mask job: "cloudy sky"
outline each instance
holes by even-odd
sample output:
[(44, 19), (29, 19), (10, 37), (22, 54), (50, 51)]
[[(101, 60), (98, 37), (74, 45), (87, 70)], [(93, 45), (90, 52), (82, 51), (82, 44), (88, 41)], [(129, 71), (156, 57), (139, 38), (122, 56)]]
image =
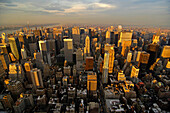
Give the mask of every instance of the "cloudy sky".
[(151, 25), (164, 26), (162, 25), (170, 26), (170, 0), (0, 0), (0, 24), (25, 24), (29, 21), (30, 24), (51, 23), (79, 23), (100, 24), (110, 24), (143, 25)]

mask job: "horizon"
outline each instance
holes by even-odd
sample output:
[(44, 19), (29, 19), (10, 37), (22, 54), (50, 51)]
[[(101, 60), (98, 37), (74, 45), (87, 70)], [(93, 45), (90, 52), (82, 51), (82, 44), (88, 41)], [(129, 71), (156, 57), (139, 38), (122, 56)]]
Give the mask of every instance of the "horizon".
[(48, 24), (52, 23), (67, 24), (113, 24), (118, 25), (116, 24), (127, 25), (139, 25), (144, 26), (142, 25), (151, 26), (162, 26), (170, 27), (170, 21), (169, 23), (170, 17), (170, 8), (168, 4), (170, 4), (170, 0), (161, 0), (163, 1), (157, 0), (128, 0), (130, 1), (122, 0), (118, 1), (114, 0), (107, 0), (109, 1), (101, 0), (96, 0), (92, 1), (88, 0), (65, 0), (61, 1), (57, 0), (35, 0), (37, 1), (31, 0), (28, 1), (24, 0), (0, 0), (0, 14), (1, 18), (0, 25), (6, 25), (27, 24), (28, 22), (31, 24)]

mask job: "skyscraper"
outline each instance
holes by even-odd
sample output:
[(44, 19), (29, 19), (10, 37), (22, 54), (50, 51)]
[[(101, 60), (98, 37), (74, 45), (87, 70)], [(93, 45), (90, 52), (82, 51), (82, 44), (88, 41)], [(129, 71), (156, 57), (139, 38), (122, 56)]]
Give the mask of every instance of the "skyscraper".
[(132, 37), (132, 31), (123, 31), (125, 32), (120, 32), (119, 36), (118, 47), (120, 46), (120, 42), (121, 43), (124, 41), (131, 41)]
[(21, 64), (17, 63), (13, 63), (9, 64), (9, 78), (12, 80), (18, 80), (22, 82), (24, 79), (24, 75)]
[(72, 31), (73, 43), (74, 45), (79, 46), (80, 44), (80, 31), (79, 27), (74, 27), (73, 29), (72, 27)]
[(111, 49), (109, 51), (109, 73), (112, 73), (113, 72), (114, 60), (115, 59), (114, 56), (114, 48), (112, 46)]
[(102, 82), (107, 84), (108, 82), (108, 76), (109, 62), (109, 53), (106, 52), (104, 56), (104, 60), (103, 69), (102, 78)]
[(84, 50), (86, 50), (84, 52), (85, 56), (90, 56), (90, 40), (89, 36), (86, 36), (85, 42), (85, 46)]
[(11, 49), (12, 52), (17, 60), (19, 60), (21, 58), (21, 54), (19, 41), (17, 37), (10, 37), (8, 38)]
[(34, 89), (41, 88), (45, 87), (43, 85), (42, 75), (40, 69), (35, 68), (31, 70), (31, 76)]
[(90, 72), (88, 73), (87, 74), (87, 90), (91, 93), (95, 92), (96, 90), (97, 92), (97, 76), (95, 72)]
[(27, 77), (29, 83), (32, 83), (31, 75), (31, 71), (33, 68), (33, 63), (32, 65), (31, 61), (29, 61), (24, 64), (24, 65), (26, 73), (26, 77)]
[(24, 46), (25, 45), (21, 45), (23, 46), (21, 50), (21, 53), (22, 59), (26, 59), (27, 58), (27, 54), (25, 49)]
[(106, 43), (110, 44), (111, 36), (111, 35), (110, 31), (107, 31), (106, 34)]
[(85, 70), (90, 71), (88, 70), (93, 70), (93, 57), (86, 57), (86, 65)]
[(73, 42), (72, 41), (74, 40), (70, 39), (64, 39), (64, 50), (65, 60), (67, 60), (69, 62), (73, 62)]
[(39, 46), (42, 57), (43, 57), (43, 61), (49, 64), (50, 66), (51, 64), (51, 59), (49, 51), (49, 45), (48, 45), (46, 40), (43, 40), (39, 41)]
[(8, 69), (9, 64), (10, 62), (10, 58), (9, 60), (8, 54), (4, 53), (0, 53), (0, 60), (2, 61), (3, 67), (5, 70)]
[(131, 74), (130, 77), (133, 78), (138, 78), (139, 68), (136, 66), (132, 66)]

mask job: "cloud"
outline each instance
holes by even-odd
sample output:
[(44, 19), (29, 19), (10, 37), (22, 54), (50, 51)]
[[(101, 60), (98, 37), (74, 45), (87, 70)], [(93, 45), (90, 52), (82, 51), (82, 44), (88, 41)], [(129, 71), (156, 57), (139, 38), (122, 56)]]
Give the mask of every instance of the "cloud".
[(0, 0), (0, 3), (11, 3), (13, 1), (9, 0)]

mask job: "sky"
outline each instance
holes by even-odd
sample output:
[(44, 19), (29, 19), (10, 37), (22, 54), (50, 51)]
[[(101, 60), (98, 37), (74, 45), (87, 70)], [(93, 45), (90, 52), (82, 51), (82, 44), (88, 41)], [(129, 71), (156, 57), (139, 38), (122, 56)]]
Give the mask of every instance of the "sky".
[(27, 24), (28, 22), (31, 24), (46, 24), (51, 23), (72, 24), (111, 24), (134, 25), (143, 25), (166, 26), (170, 26), (170, 0), (0, 0), (0, 25), (13, 24)]

